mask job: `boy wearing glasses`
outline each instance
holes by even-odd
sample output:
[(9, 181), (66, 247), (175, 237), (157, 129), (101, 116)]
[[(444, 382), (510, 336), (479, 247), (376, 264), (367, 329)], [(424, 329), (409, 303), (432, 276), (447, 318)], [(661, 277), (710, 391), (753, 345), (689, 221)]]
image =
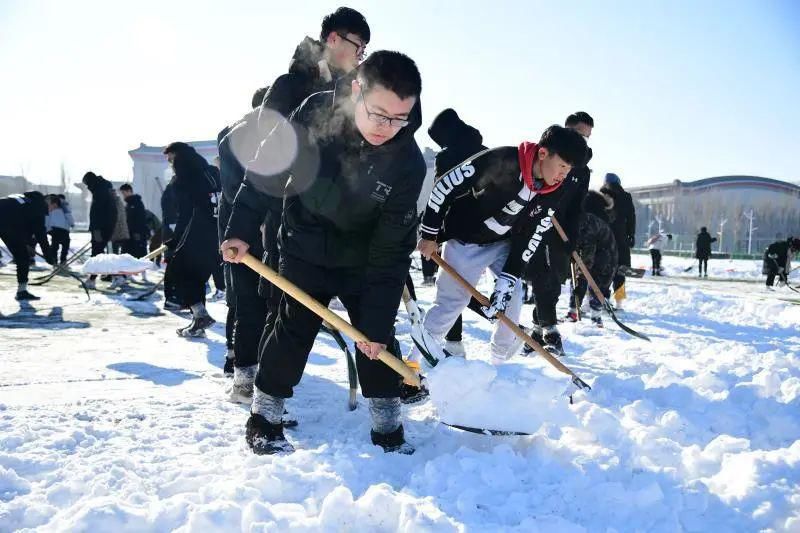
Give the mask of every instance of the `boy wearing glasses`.
[[(226, 153), (239, 163), (239, 171), (227, 188), (233, 190), (232, 202), (246, 169), (263, 160), (252, 161), (258, 146), (279, 121), (285, 120), (310, 94), (333, 89), (337, 79), (350, 73), (363, 57), (371, 35), (369, 26), (362, 13), (346, 7), (340, 7), (321, 21), (320, 41), (307, 37), (297, 46), (287, 73), (278, 77), (254, 105), (255, 111), (247, 115), (233, 130), (220, 135), (220, 153)], [(233, 384), (231, 390), (231, 400), (249, 403), (252, 394), (258, 360), (258, 343), (265, 325), (272, 329), (282, 293), (263, 279), (259, 288), (259, 276), (244, 266), (230, 265), (235, 294), (230, 297), (236, 301), (235, 319), (238, 326), (234, 329), (235, 345), (233, 357)], [(260, 218), (251, 220), (253, 226), (248, 233), (255, 239), (248, 242), (254, 255), (261, 257), (274, 269), (278, 268), (277, 234), (282, 210), (282, 190), (265, 209)], [(256, 173), (269, 174), (269, 171), (254, 167)], [(264, 224), (263, 238), (258, 228)]]
[[(413, 134), (421, 124), (419, 71), (412, 60), (399, 52), (382, 51), (372, 54), (359, 68), (355, 81), (340, 80), (335, 90), (312, 95), (291, 115), (290, 121), (275, 128), (259, 150), (258, 159), (295, 148), (296, 157), (285, 167), (269, 174), (248, 173), (234, 202), (234, 212), (222, 248), (238, 247), (238, 254), (230, 261), (239, 262), (255, 237), (252, 233), (264, 204), (286, 187), (279, 236), (281, 274), (324, 305), (338, 295), (354, 325), (372, 341), (357, 343), (357, 367), (363, 394), (368, 399), (372, 424), (371, 441), (388, 452), (410, 453), (414, 451), (405, 441), (400, 416), (400, 378), (376, 357), (390, 340), (416, 237), (416, 204), (427, 169)], [(264, 331), (260, 348), (260, 364), (245, 439), (256, 454), (267, 454), (293, 451), (283, 434), (284, 401), (299, 382), (322, 320), (291, 297), (283, 296), (274, 328)]]

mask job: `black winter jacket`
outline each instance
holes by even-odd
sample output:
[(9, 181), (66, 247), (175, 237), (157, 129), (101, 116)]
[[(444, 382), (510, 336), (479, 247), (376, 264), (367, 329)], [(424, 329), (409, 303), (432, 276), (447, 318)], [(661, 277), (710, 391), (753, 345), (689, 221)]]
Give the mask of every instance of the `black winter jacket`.
[(421, 122), (421, 108), (418, 101), (410, 116), (410, 124), (384, 145), (375, 147), (364, 141), (352, 122), (352, 104), (350, 100), (350, 84), (347, 80), (337, 85), (336, 90), (311, 95), (292, 115), (291, 119), (274, 130), (259, 151), (257, 159), (270, 156), (270, 150), (283, 151), (282, 140), (290, 136), (299, 140), (297, 156), (288, 170), (272, 176), (258, 175), (249, 169), (236, 198), (226, 237), (255, 242), (259, 225), (278, 191), (285, 187), (285, 196), (279, 236), (280, 254), (328, 268), (364, 268), (364, 277), (361, 316), (365, 318), (363, 333), (376, 342), (387, 342), (410, 264), (410, 254), (415, 244), (416, 204), (426, 171), (425, 163), (413, 136)]
[(42, 250), (42, 255), (49, 261), (51, 260), (50, 249), (46, 234), (45, 218), (48, 211), (44, 196), (39, 191), (32, 191), (22, 194), (17, 194), (0, 199), (0, 237), (7, 241), (10, 246), (12, 241), (28, 243), (33, 236)]
[(711, 244), (717, 241), (717, 239), (712, 237), (707, 231), (702, 231), (697, 235), (696, 244), (696, 251), (695, 256), (699, 259), (709, 259), (711, 256)]
[(150, 228), (148, 227), (146, 211), (140, 195), (133, 194), (124, 199), (126, 207), (125, 210), (130, 238), (132, 241), (144, 241), (149, 239), (150, 235)]
[(506, 146), (479, 153), (440, 179), (434, 187), (420, 225), (420, 234), (423, 238), (443, 242), (452, 239), (475, 244), (488, 244), (510, 239), (513, 247), (502, 272), (519, 278), (524, 265), (533, 257), (544, 234), (552, 227), (549, 216), (558, 203), (560, 188), (546, 194), (540, 194), (529, 189), (523, 181), (520, 168), (518, 147)]
[(609, 285), (617, 269), (618, 254), (617, 250), (616, 239), (609, 223), (606, 201), (602, 194), (593, 191), (586, 194), (583, 205), (581, 214), (579, 215), (578, 234), (576, 238), (576, 249), (592, 276), (601, 288)]
[(636, 225), (635, 210), (631, 195), (627, 192), (619, 185), (614, 185), (606, 183), (601, 189), (600, 192), (609, 196), (614, 202), (613, 215), (611, 218), (611, 227), (616, 239), (619, 259), (618, 264), (621, 266), (630, 266), (630, 250), (635, 244), (635, 231)]
[(102, 241), (109, 241), (113, 234), (118, 215), (116, 207), (116, 201), (112, 192), (112, 184), (100, 176), (97, 176), (92, 173), (87, 173), (84, 178), (85, 183), (92, 195), (92, 201), (89, 216), (89, 229), (92, 234), (92, 239), (95, 240), (95, 232), (99, 232)]
[(264, 110), (269, 109), (276, 111), (286, 118), (309, 96), (314, 93), (333, 89), (338, 78), (343, 74), (324, 60), (324, 44), (309, 37), (305, 37), (298, 45), (290, 62), (288, 72), (278, 77), (273, 83), (265, 95), (258, 121), (260, 131), (264, 134), (268, 134), (275, 125), (274, 119)]
[(479, 130), (465, 123), (453, 109), (446, 109), (435, 118), (428, 131), (429, 135), (442, 149), (435, 155), (435, 172), (437, 179), (440, 178), (450, 170), (475, 154), (486, 149), (482, 142), (482, 136)]

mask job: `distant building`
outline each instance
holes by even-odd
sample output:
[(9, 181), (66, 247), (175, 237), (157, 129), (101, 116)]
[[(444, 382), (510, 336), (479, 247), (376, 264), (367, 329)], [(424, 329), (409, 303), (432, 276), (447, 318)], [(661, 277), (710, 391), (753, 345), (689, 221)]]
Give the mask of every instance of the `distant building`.
[[(721, 231), (722, 252), (747, 253), (750, 233), (750, 221), (747, 215), (753, 215), (752, 253), (759, 253), (771, 242), (791, 236), (800, 235), (800, 186), (780, 180), (753, 176), (721, 176), (689, 182), (675, 181), (669, 184), (632, 188), (628, 190), (633, 197), (636, 208), (637, 224), (637, 246), (641, 246), (647, 237), (658, 229), (660, 223), (663, 230), (676, 235), (675, 248), (692, 249), (696, 232), (704, 225), (713, 236)], [(719, 250), (719, 242), (714, 244), (714, 251)]]
[[(139, 147), (128, 152), (133, 162), (133, 178), (132, 185), (135, 193), (141, 195), (145, 207), (161, 218), (161, 211), (160, 200), (163, 189), (172, 177), (172, 171), (163, 152), (165, 146), (150, 146), (140, 143)], [(187, 142), (211, 164), (218, 153), (217, 142), (213, 140), (205, 141)]]

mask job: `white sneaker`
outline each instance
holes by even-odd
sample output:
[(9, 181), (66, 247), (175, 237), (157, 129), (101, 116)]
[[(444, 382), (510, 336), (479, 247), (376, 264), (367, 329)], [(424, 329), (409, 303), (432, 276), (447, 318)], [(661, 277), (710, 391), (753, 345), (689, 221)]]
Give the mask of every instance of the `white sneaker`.
[(466, 353), (462, 341), (446, 341), (444, 348), (452, 356), (465, 357)]

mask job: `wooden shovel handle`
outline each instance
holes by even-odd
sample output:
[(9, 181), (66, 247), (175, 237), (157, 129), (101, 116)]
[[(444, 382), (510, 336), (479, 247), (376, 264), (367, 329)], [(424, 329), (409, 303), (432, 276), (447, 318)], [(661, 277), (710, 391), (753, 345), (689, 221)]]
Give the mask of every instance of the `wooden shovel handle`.
[[(577, 375), (547, 351), (528, 335), (515, 323), (503, 314), (498, 312), (497, 318), (515, 334), (559, 371), (577, 379)], [(482, 306), (489, 306), (489, 300), (466, 280), (445, 261), (437, 254), (432, 254), (431, 259), (435, 262), (446, 272), (450, 275), (472, 295)]]
[[(249, 253), (244, 256), (241, 262), (259, 274), (287, 294), (299, 302), (325, 321), (357, 342), (371, 342), (368, 338), (348, 322), (313, 298), (304, 291), (263, 263), (258, 259)], [(378, 359), (402, 376), (407, 383), (419, 387), (420, 383), (419, 376), (402, 361), (384, 349), (378, 354)], [(224, 252), (228, 258), (233, 257), (237, 254), (236, 249), (230, 248)]]

